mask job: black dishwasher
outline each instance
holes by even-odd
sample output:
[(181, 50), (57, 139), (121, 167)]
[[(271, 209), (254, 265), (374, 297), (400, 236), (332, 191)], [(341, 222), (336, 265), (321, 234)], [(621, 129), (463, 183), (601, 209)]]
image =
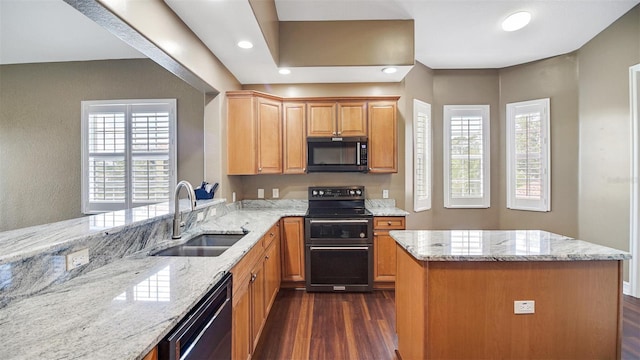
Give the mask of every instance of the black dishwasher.
[(227, 273), (223, 278), (187, 316), (171, 332), (159, 345), (159, 359), (179, 360), (196, 360), (231, 359), (232, 304), (231, 300), (232, 290), (232, 273)]

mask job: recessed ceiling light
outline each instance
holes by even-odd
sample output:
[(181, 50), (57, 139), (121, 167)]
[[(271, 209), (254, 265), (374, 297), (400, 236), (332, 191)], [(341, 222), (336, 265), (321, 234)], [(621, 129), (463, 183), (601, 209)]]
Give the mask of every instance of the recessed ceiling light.
[(279, 73), (283, 75), (287, 75), (291, 73), (291, 70), (285, 68), (281, 68), (280, 70), (279, 68)]
[(397, 69), (394, 67), (386, 67), (382, 69), (382, 73), (383, 72), (387, 74), (392, 74), (397, 72)]
[(249, 49), (253, 47), (253, 44), (251, 42), (247, 41), (241, 41), (237, 43), (237, 46), (244, 49)]
[(509, 32), (518, 30), (528, 25), (531, 19), (531, 13), (524, 11), (518, 12), (513, 14), (508, 17), (503, 21), (502, 26), (503, 30)]

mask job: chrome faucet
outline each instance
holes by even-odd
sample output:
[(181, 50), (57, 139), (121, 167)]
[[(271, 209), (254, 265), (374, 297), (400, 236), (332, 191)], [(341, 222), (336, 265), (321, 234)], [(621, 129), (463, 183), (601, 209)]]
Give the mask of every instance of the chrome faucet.
[(191, 207), (191, 211), (195, 210), (196, 203), (196, 199), (194, 191), (192, 185), (187, 181), (184, 180), (179, 182), (176, 186), (174, 196), (174, 205), (175, 203), (173, 226), (173, 233), (172, 238), (177, 239), (181, 238), (181, 229), (182, 223), (180, 211), (179, 200), (179, 192), (182, 187), (186, 188)]

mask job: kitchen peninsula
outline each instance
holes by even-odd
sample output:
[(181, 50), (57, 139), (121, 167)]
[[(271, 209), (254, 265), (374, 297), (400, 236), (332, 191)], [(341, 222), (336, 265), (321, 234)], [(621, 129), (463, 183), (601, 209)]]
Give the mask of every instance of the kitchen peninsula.
[[(620, 359), (622, 332), (622, 260), (630, 259), (629, 253), (538, 230), (491, 231), (473, 230), (419, 231), (390, 231), (397, 243), (396, 308), (398, 351), (402, 359), (517, 358), (552, 358), (575, 359), (597, 358)], [(516, 306), (516, 301), (527, 301), (521, 305)]]

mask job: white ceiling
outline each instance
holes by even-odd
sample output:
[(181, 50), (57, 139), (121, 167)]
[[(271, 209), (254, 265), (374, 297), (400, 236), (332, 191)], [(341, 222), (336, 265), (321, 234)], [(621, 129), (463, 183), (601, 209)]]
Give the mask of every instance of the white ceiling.
[[(415, 19), (415, 48), (416, 60), (434, 69), (500, 68), (570, 52), (579, 48), (637, 4), (640, 0), (532, 0), (526, 1), (504, 0), (276, 0), (279, 19), (285, 21), (391, 19)], [(236, 77), (242, 84), (279, 83), (375, 82), (401, 81), (411, 67), (403, 67), (394, 75), (383, 74), (380, 67), (294, 68), (290, 75), (279, 75), (247, 0), (164, 0), (202, 40)], [(0, 0), (0, 64), (34, 62), (134, 58), (144, 57), (82, 15), (61, 0)], [(511, 33), (503, 32), (500, 27), (501, 21), (510, 14), (525, 9), (533, 14), (529, 27)], [(251, 40), (255, 45), (253, 49), (243, 50), (235, 45), (240, 40)]]

